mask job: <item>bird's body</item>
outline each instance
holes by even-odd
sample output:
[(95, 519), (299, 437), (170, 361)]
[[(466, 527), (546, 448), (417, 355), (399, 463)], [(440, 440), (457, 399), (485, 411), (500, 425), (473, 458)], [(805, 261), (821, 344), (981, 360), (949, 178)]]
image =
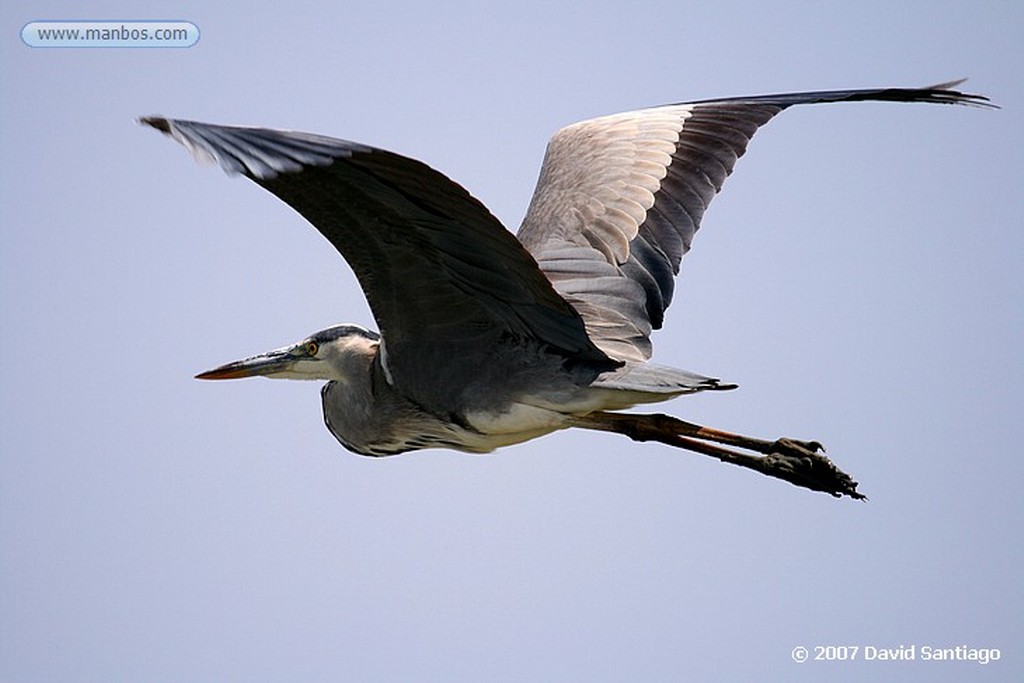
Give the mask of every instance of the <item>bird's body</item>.
[(713, 378), (650, 363), (652, 330), (659, 328), (673, 295), (674, 279), (706, 209), (758, 128), (788, 106), (807, 103), (873, 100), (983, 105), (986, 98), (957, 92), (950, 83), (929, 88), (832, 91), (722, 99), (653, 108), (589, 120), (563, 128), (550, 141), (534, 198), (516, 237), (462, 187), (418, 161), (361, 144), (303, 133), (221, 126), (151, 117), (142, 120), (180, 141), (198, 157), (216, 160), (226, 171), (245, 174), (302, 213), (350, 263), (380, 328), (380, 335), (352, 325), (333, 326), (291, 346), (203, 372), (199, 378), (222, 379), (255, 375), (328, 381), (321, 392), (326, 425), (346, 448), (365, 455), (388, 455), (432, 446), (484, 453), (571, 426), (619, 432), (638, 440), (658, 440), (766, 471), (707, 441), (754, 449), (784, 462), (770, 473), (811, 488), (856, 496), (856, 482), (807, 474), (813, 468), (837, 469), (819, 454), (816, 442), (764, 442), (684, 423), (665, 416), (640, 416), (613, 412), (639, 404), (663, 401), (686, 393), (734, 388)]
[(249, 377), (252, 367), (285, 367), (272, 375), (277, 378), (328, 380), (321, 391), (326, 426), (344, 447), (361, 455), (380, 456), (433, 447), (443, 447), (481, 454), (572, 426), (574, 417), (607, 410), (619, 410), (643, 403), (658, 402), (685, 393), (709, 389), (733, 388), (685, 371), (632, 362), (610, 369), (591, 363), (575, 363), (536, 344), (529, 352), (513, 341), (493, 348), (493, 357), (480, 365), (478, 373), (448, 399), (447, 410), (440, 414), (413, 401), (393, 384), (379, 335), (356, 325), (339, 325), (317, 333), (291, 346), (227, 365), (199, 376), (205, 378)]

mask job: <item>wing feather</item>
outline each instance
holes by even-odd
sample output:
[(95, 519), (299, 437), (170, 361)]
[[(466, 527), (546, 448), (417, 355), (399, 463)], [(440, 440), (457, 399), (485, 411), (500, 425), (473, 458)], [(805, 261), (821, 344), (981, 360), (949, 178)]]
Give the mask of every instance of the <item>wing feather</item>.
[[(143, 120), (184, 144), (197, 157), (219, 163), (227, 172), (244, 174), (283, 200), (309, 220), (349, 262), (363, 289), (387, 347), (387, 368), (397, 387), (422, 406), (444, 411), (456, 403), (459, 391), (471, 382), (485, 362), (502, 362), (501, 344), (532, 342), (573, 359), (608, 367), (617, 366), (590, 341), (579, 313), (557, 293), (531, 256), (488, 210), (459, 185), (420, 162), (368, 146), (311, 134), (151, 118)], [(617, 220), (633, 220), (641, 213), (634, 209), (632, 214), (617, 214)], [(603, 240), (614, 240), (617, 232), (607, 225)], [(627, 252), (628, 244), (620, 238), (618, 248)]]
[[(872, 100), (989, 106), (986, 98), (953, 90), (959, 81), (930, 87), (827, 91), (706, 100), (646, 109), (588, 120), (560, 129), (549, 143), (535, 193), (518, 235), (557, 289), (581, 314), (591, 337), (600, 349), (619, 360), (646, 360), (651, 354), (650, 331), (660, 328), (674, 292), (675, 278), (711, 201), (720, 190), (758, 128), (786, 108), (799, 104)], [(581, 282), (598, 276), (600, 287)]]

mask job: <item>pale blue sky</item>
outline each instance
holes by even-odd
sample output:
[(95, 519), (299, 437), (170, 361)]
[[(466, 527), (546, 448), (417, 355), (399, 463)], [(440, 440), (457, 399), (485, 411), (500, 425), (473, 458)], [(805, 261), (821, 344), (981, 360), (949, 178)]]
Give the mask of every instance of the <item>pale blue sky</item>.
[[(1024, 336), (1022, 202), (1024, 6), (1017, 2), (683, 2), (581, 3), (296, 3), (108, 3), (6, 2), (0, 10), (0, 439), (0, 681), (498, 680), (1009, 680), (1024, 673), (1021, 638)], [(436, 450), (375, 461), (344, 452), (322, 426), (317, 385), (259, 380), (203, 384), (195, 372), (292, 341), (339, 321), (374, 324), (350, 271), (318, 234), (288, 208), (249, 182), (196, 166), (178, 146), (134, 121), (145, 114), (299, 129), (365, 142), (421, 159), (461, 182), (513, 229), (526, 209), (547, 138), (559, 126), (592, 116), (681, 100), (793, 90), (927, 84), (964, 76), (966, 90), (991, 95), (1001, 111), (917, 105), (851, 104), (790, 109), (760, 132), (708, 214), (655, 347), (657, 360), (739, 383), (737, 392), (679, 399), (662, 407), (686, 419), (758, 436), (819, 438), (872, 501), (838, 501), (687, 453), (604, 434), (562, 433), (481, 458)], [(21, 26), (36, 19), (183, 19), (200, 27), (202, 39), (191, 49), (31, 49), (20, 41)], [(1001, 648), (1000, 663), (792, 662), (797, 645), (962, 646)]]

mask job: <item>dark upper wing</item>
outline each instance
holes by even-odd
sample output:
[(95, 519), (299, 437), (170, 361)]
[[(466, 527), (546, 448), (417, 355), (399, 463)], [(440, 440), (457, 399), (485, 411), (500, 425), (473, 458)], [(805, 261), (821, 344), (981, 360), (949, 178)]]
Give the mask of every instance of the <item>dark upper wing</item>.
[(926, 88), (828, 91), (709, 100), (647, 109), (588, 120), (560, 129), (550, 141), (534, 197), (518, 235), (560, 294), (579, 310), (593, 341), (613, 359), (642, 360), (651, 356), (650, 333), (662, 324), (664, 312), (671, 302), (675, 277), (709, 203), (718, 192), (757, 129), (784, 109), (796, 104), (871, 100), (985, 105), (987, 98), (951, 90), (959, 81)]
[(415, 160), (359, 144), (305, 133), (213, 125), (152, 117), (141, 120), (184, 144), (197, 158), (214, 160), (228, 172), (246, 175), (290, 205), (310, 221), (347, 260), (359, 280), (386, 344), (387, 369), (396, 384), (409, 394), (427, 400), (440, 394), (437, 383), (454, 392), (471, 377), (502, 338), (534, 339), (570, 357), (609, 363), (608, 358), (591, 343), (579, 314), (555, 290), (521, 243), (478, 201), (444, 175)]

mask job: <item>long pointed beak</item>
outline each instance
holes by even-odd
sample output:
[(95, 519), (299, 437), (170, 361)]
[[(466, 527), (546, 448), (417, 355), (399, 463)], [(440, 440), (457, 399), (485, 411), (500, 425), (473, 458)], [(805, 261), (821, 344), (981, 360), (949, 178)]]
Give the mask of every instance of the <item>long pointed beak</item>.
[(270, 376), (290, 370), (298, 359), (288, 348), (269, 352), (245, 359), (229, 363), (196, 375), (195, 379), (214, 380), (233, 379), (257, 376)]

